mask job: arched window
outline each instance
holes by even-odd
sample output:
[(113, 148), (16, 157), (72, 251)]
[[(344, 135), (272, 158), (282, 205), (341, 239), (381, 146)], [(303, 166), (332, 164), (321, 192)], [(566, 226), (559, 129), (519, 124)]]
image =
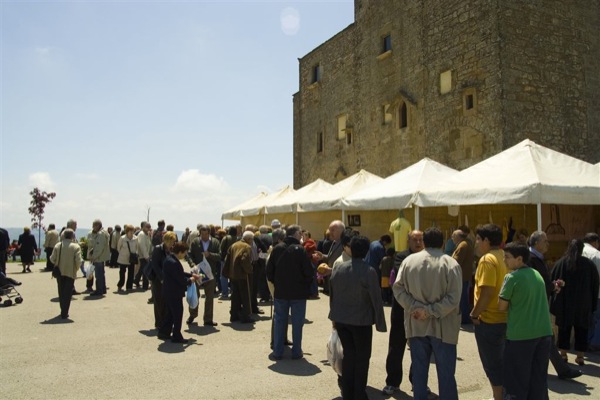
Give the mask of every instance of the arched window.
[(399, 116), (398, 122), (399, 120), (399, 127), (400, 129), (408, 127), (407, 107), (406, 102), (405, 104), (404, 100), (399, 108), (398, 116)]

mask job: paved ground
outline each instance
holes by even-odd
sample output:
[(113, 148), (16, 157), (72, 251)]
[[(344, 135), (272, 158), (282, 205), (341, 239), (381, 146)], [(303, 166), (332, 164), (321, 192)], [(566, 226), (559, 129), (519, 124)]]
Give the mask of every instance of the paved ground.
[[(305, 360), (290, 360), (289, 350), (283, 361), (273, 362), (268, 359), (270, 331), (269, 306), (262, 307), (266, 314), (253, 326), (228, 323), (229, 301), (219, 301), (215, 306), (216, 329), (195, 325), (185, 328), (184, 336), (193, 340), (186, 346), (158, 340), (155, 336), (151, 306), (146, 303), (150, 292), (116, 293), (117, 269), (107, 269), (108, 296), (96, 299), (83, 295), (75, 296), (70, 312), (72, 322), (63, 323), (55, 317), (59, 314), (55, 282), (48, 273), (39, 272), (44, 264), (37, 263), (30, 274), (21, 274), (19, 265), (9, 264), (9, 276), (23, 282), (19, 289), (25, 299), (22, 304), (0, 309), (0, 359), (2, 363), (0, 375), (0, 399), (137, 399), (182, 398), (223, 399), (339, 399), (335, 373), (326, 363), (325, 343), (330, 333), (331, 325), (327, 318), (328, 302), (326, 295), (319, 300), (309, 301), (303, 343)], [(476, 351), (473, 333), (461, 330), (458, 349), (457, 378), (460, 399), (482, 399), (492, 397)], [(585, 376), (571, 382), (558, 380), (551, 366), (549, 370), (550, 399), (600, 398), (600, 355), (591, 355), (583, 369)], [(375, 332), (368, 385), (370, 399), (412, 399), (409, 382), (405, 378), (396, 396), (384, 396), (379, 392), (384, 385), (388, 334)], [(437, 383), (434, 365), (430, 371), (430, 386), (436, 391)], [(81, 278), (76, 281), (76, 289), (85, 290), (85, 281)], [(410, 352), (407, 351), (403, 364), (406, 372), (410, 363)]]

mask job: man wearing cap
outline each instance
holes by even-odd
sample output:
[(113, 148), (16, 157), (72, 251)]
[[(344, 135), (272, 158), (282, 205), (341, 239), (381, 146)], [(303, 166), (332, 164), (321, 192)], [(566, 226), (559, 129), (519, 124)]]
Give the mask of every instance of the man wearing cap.
[(232, 291), (231, 297), (230, 316), (230, 322), (251, 323), (255, 322), (250, 315), (251, 311), (250, 298), (250, 288), (249, 275), (252, 274), (252, 250), (251, 245), (254, 239), (254, 233), (250, 231), (245, 231), (242, 236), (242, 240), (235, 242), (229, 247), (223, 268), (223, 275), (230, 279)]
[(279, 220), (277, 219), (273, 219), (271, 223), (271, 227), (273, 230), (281, 228), (281, 224)]

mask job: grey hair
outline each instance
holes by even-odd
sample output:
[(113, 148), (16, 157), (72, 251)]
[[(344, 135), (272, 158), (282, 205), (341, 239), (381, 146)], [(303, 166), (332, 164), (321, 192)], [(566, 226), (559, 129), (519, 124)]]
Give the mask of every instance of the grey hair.
[(99, 225), (100, 228), (102, 228), (102, 223), (100, 219), (96, 219), (94, 220), (92, 225), (94, 226), (95, 225)]
[(72, 239), (75, 237), (73, 229), (69, 228), (66, 228), (63, 233), (64, 239)]
[(67, 228), (73, 229), (73, 227), (77, 225), (77, 222), (73, 219), (69, 219), (66, 224)]
[(535, 247), (535, 246), (542, 238), (542, 237), (546, 236), (546, 233), (542, 231), (534, 231), (530, 236), (528, 240), (528, 243), (530, 247)]

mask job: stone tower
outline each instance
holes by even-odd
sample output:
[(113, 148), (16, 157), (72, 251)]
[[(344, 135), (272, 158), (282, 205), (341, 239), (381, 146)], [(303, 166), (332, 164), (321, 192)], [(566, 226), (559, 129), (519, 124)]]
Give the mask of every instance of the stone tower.
[(457, 169), (463, 169), (528, 138), (542, 145), (593, 163), (600, 162), (600, 0), (473, 0), (468, 2), (457, 0), (355, 0), (355, 22), (299, 60), (300, 89), (294, 96), (294, 187), (298, 188), (320, 177), (329, 182), (337, 182), (362, 168), (384, 177), (412, 164), (426, 156)]

